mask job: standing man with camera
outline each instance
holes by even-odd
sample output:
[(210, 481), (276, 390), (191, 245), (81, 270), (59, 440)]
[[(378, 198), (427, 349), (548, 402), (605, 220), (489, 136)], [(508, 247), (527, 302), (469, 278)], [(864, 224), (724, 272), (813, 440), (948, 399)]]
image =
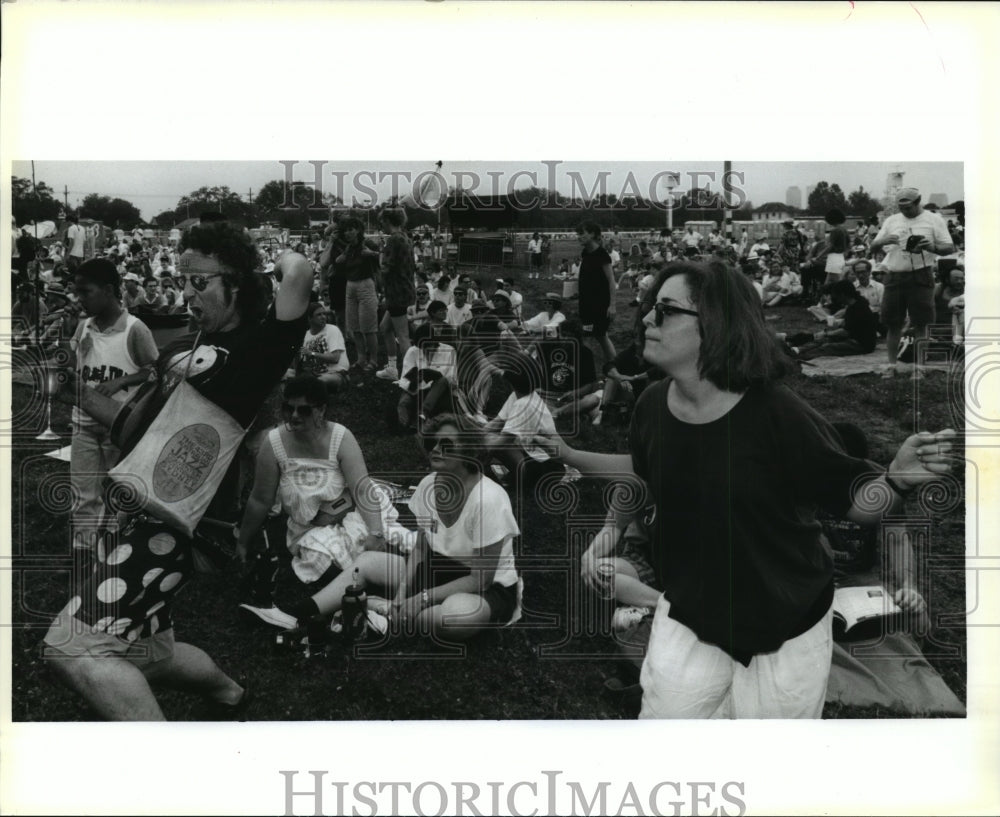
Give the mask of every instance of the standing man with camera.
[[(870, 246), (871, 253), (883, 247), (886, 253), (884, 261), (886, 270), (881, 311), (882, 323), (887, 327), (888, 367), (882, 376), (891, 378), (896, 372), (898, 350), (902, 327), (908, 314), (917, 340), (925, 335), (926, 328), (934, 319), (934, 257), (954, 253), (954, 245), (944, 220), (939, 214), (922, 209), (920, 192), (914, 188), (901, 188), (896, 196), (900, 212), (887, 218)], [(922, 376), (915, 364), (912, 377), (917, 378)]]

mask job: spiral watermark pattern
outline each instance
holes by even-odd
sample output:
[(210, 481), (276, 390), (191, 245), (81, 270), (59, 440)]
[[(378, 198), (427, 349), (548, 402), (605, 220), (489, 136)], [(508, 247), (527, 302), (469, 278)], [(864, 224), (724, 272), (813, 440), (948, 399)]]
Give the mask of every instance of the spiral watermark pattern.
[(960, 373), (953, 377), (949, 371), (952, 421), (956, 427), (962, 427), (967, 424), (971, 430), (994, 433), (1000, 430), (1000, 418), (990, 415), (986, 409), (988, 404), (987, 395), (996, 393), (997, 387), (996, 377), (1000, 372), (1000, 345), (990, 343), (981, 345), (971, 344), (966, 348), (965, 369), (965, 378)]
[(882, 480), (876, 477), (880, 476), (868, 474), (858, 477), (851, 486), (850, 491), (856, 506), (861, 512), (876, 514), (884, 514), (891, 508), (895, 495), (891, 488)]
[(369, 479), (358, 485), (355, 489), (354, 501), (358, 511), (365, 512), (381, 513), (382, 508), (385, 495), (383, 490), (374, 482)]
[(449, 514), (457, 513), (464, 506), (465, 495), (461, 479), (457, 475), (441, 472), (437, 472), (433, 487), (435, 508), (438, 514), (444, 513)]
[(143, 479), (136, 475), (120, 475), (111, 484), (106, 495), (109, 510), (113, 513), (121, 512), (126, 513), (134, 513), (142, 510), (149, 496), (149, 487)]
[(40, 480), (37, 489), (36, 496), (40, 509), (45, 512), (53, 514), (62, 514), (69, 513), (77, 507), (81, 499), (78, 489), (72, 483), (68, 473), (62, 472), (47, 475)]
[(9, 344), (11, 339), (8, 335), (5, 339), (6, 343), (0, 344), (0, 377), (8, 377), (8, 382), (28, 386), (29, 392), (25, 399), (12, 400), (11, 413), (0, 418), (0, 432), (9, 435), (19, 430), (23, 433), (36, 433), (36, 429), (44, 426), (47, 406), (45, 393), (46, 373), (44, 358), (36, 348), (20, 349), (12, 349)]
[(603, 493), (604, 504), (611, 512), (625, 516), (632, 516), (642, 508), (646, 500), (646, 487), (644, 482), (633, 474), (622, 474), (614, 477), (605, 487)]
[(921, 486), (917, 494), (918, 504), (922, 512), (929, 516), (937, 516), (946, 515), (963, 507), (964, 499), (963, 483), (952, 473), (939, 475), (936, 479)]
[(562, 473), (554, 472), (543, 476), (537, 483), (534, 490), (536, 503), (542, 512), (548, 514), (559, 514), (570, 513), (575, 510), (580, 500), (580, 493), (575, 484), (564, 482)]

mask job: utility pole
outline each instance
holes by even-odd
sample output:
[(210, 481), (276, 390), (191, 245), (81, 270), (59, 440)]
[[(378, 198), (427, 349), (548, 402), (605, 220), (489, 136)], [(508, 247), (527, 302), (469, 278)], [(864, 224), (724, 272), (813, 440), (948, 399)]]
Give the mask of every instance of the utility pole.
[(66, 210), (67, 212), (69, 211), (68, 196), (68, 188), (64, 183), (64, 198)]
[(732, 171), (731, 161), (724, 161), (723, 188), (724, 210), (722, 228), (721, 232), (723, 236), (726, 236), (729, 230), (732, 217), (731, 202), (729, 193), (730, 189), (730, 179)]

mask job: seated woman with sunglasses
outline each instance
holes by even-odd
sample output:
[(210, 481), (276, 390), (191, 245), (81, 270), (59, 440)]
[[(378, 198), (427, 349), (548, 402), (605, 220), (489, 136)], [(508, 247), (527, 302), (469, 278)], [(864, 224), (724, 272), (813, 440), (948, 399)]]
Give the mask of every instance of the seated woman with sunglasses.
[(573, 450), (553, 436), (558, 454), (586, 475), (634, 473), (647, 482), (655, 513), (648, 521), (653, 542), (652, 563), (663, 593), (658, 604), (642, 675), (642, 718), (813, 718), (821, 716), (831, 661), (832, 556), (822, 543), (814, 509), (818, 507), (861, 524), (873, 525), (902, 506), (903, 496), (950, 469), (951, 430), (911, 435), (903, 442), (887, 471), (846, 454), (830, 423), (778, 380), (791, 367), (765, 322), (760, 302), (749, 280), (721, 263), (678, 263), (661, 270), (650, 291), (656, 298), (645, 316), (644, 358), (667, 376), (646, 388), (636, 405), (629, 435), (631, 454), (607, 455)]
[(488, 626), (508, 624), (520, 617), (518, 590), (519, 579), (514, 560), (513, 539), (520, 534), (506, 491), (482, 473), (484, 452), (479, 433), (462, 428), (454, 415), (441, 414), (428, 421), (423, 432), (432, 472), (421, 481), (409, 503), (420, 530), (419, 542), (406, 558), (385, 552), (365, 551), (330, 584), (293, 610), (301, 625), (315, 615), (329, 615), (340, 609), (345, 590), (352, 582), (356, 568), (362, 585), (384, 589), (391, 601), (390, 618), (396, 628), (450, 641), (466, 641)]
[[(258, 451), (254, 484), (239, 530), (237, 556), (244, 564), (256, 535), (277, 498), (288, 518), (287, 543), (296, 576), (305, 583), (321, 582), (328, 572), (345, 568), (364, 550), (384, 550), (386, 530), (398, 515), (386, 496), (370, 481), (364, 457), (353, 434), (345, 426), (325, 420), (327, 394), (324, 384), (314, 376), (302, 375), (284, 382), (282, 409), (285, 425), (272, 429)], [(280, 619), (261, 597), (240, 606), (271, 624)]]

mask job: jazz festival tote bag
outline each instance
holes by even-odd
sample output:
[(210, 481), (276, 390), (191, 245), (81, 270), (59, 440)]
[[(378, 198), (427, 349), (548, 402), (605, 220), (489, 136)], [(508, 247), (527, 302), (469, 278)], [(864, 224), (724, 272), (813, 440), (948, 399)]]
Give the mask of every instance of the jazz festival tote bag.
[(137, 503), (152, 516), (191, 536), (211, 502), (245, 434), (245, 430), (228, 414), (183, 380), (175, 388), (154, 421), (132, 451), (108, 472), (112, 480), (135, 490)]

